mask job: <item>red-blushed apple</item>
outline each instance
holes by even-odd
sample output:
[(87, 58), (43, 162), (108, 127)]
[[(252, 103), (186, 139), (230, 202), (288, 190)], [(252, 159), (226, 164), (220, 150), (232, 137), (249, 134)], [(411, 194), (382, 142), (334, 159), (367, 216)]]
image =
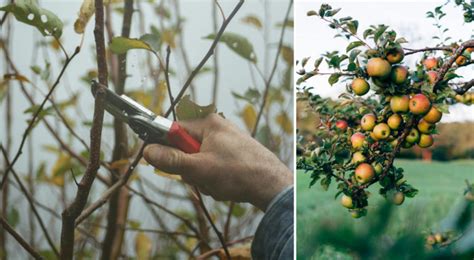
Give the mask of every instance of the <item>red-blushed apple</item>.
[(429, 111), (431, 107), (431, 103), (429, 99), (425, 95), (421, 94), (416, 94), (410, 99), (409, 106), (410, 112), (416, 115), (420, 115), (425, 114)]
[(432, 133), (430, 132), (434, 129), (434, 125), (429, 123), (423, 119), (422, 119), (418, 122), (417, 126), (418, 130), (422, 133), (427, 134)]
[(392, 64), (399, 63), (403, 60), (404, 56), (404, 52), (402, 48), (400, 47), (396, 47), (398, 48), (393, 48), (389, 50), (388, 51), (386, 57), (387, 61)]
[(348, 125), (347, 121), (343, 120), (338, 120), (335, 125), (336, 127), (337, 128), (341, 130), (341, 131), (345, 131), (348, 127)]
[(374, 127), (373, 132), (375, 136), (378, 140), (383, 140), (389, 137), (390, 133), (390, 127), (385, 123), (379, 123)]
[(376, 175), (380, 175), (383, 171), (383, 165), (381, 163), (377, 163), (375, 162), (373, 163), (372, 164), (372, 165), (374, 169), (374, 171)]
[(366, 158), (363, 154), (362, 152), (358, 151), (359, 152), (355, 152), (352, 157), (352, 161), (350, 161), (354, 164), (360, 163), (365, 161), (366, 159)]
[(362, 129), (366, 131), (371, 131), (374, 127), (376, 123), (377, 118), (376, 117), (374, 114), (367, 114), (363, 116), (361, 120), (361, 124), (360, 124)]
[(387, 78), (389, 75), (391, 70), (391, 66), (389, 62), (388, 61), (381, 58), (371, 58), (367, 63), (367, 74), (371, 77)]
[(419, 141), (420, 135), (417, 129), (413, 128), (412, 128), (407, 136), (405, 140), (410, 143), (413, 144)]
[(428, 113), (423, 117), (423, 120), (429, 123), (434, 124), (440, 121), (442, 117), (442, 113), (434, 106), (432, 106)]
[(420, 137), (420, 139), (418, 143), (418, 146), (422, 148), (427, 148), (431, 146), (433, 144), (434, 140), (432, 136), (427, 134), (421, 134)]
[(428, 71), (427, 74), (428, 81), (432, 86), (435, 83), (438, 75), (439, 74), (435, 71)]
[(343, 194), (341, 198), (341, 202), (342, 206), (348, 208), (348, 209), (352, 209), (353, 207), (353, 202), (352, 198), (344, 194)]
[(375, 174), (373, 167), (370, 164), (366, 163), (362, 163), (358, 165), (355, 170), (355, 177), (358, 183), (364, 184), (372, 180)]
[(429, 70), (433, 69), (437, 67), (437, 62), (438, 64), (437, 58), (433, 57), (430, 57), (426, 59), (423, 62), (423, 64), (427, 70)]
[(404, 96), (393, 96), (390, 100), (390, 105), (391, 109), (394, 113), (401, 112), (403, 113), (408, 111), (409, 109), (409, 102), (410, 100), (408, 96), (406, 95), (402, 95)]
[(365, 79), (361, 78), (357, 78), (353, 80), (351, 84), (352, 92), (353, 90), (354, 94), (361, 96), (365, 94), (369, 91), (370, 87), (368, 82)]
[(403, 193), (399, 191), (398, 191), (394, 193), (391, 199), (391, 200), (395, 205), (399, 205), (403, 204), (403, 203), (405, 199), (405, 197)]
[(387, 119), (387, 123), (390, 128), (394, 130), (397, 130), (400, 126), (403, 121), (402, 117), (398, 114), (393, 114)]
[(393, 83), (400, 85), (406, 82), (408, 78), (408, 70), (406, 67), (398, 65), (395, 66), (394, 65), (391, 71), (390, 77)]
[(351, 137), (351, 141), (352, 147), (356, 149), (360, 148), (364, 145), (365, 139), (365, 135), (359, 132), (355, 132)]

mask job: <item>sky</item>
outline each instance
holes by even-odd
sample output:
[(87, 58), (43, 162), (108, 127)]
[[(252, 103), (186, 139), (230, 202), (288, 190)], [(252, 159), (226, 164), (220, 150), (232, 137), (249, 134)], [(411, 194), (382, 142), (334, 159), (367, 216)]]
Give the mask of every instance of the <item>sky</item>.
[[(371, 24), (386, 24), (403, 36), (409, 41), (404, 47), (421, 48), (434, 45), (431, 39), (438, 31), (432, 24), (432, 20), (426, 19), (426, 12), (431, 11), (437, 6), (447, 1), (373, 1), (369, 0), (363, 1), (320, 1), (298, 0), (295, 6), (295, 59), (300, 60), (304, 57), (312, 57), (309, 63), (327, 51), (339, 50), (343, 51), (347, 45), (347, 40), (340, 38), (333, 38), (336, 31), (328, 27), (327, 23), (315, 16), (308, 17), (306, 13), (310, 10), (319, 10), (321, 3), (329, 3), (334, 8), (343, 8), (337, 15), (338, 17), (351, 16), (359, 21), (359, 32), (364, 30)], [(474, 26), (470, 24), (463, 24), (461, 8), (454, 8), (452, 4), (443, 9), (449, 14), (443, 19), (443, 23), (449, 30), (446, 36), (450, 36), (455, 40), (461, 39), (468, 40), (473, 33)], [(327, 76), (318, 76), (309, 80), (306, 85), (315, 87), (315, 92), (324, 97), (330, 97), (334, 99), (345, 89), (345, 84), (337, 84), (332, 87), (327, 83)], [(463, 121), (474, 121), (474, 106), (467, 106), (460, 103), (450, 107), (450, 113), (443, 116), (442, 122)], [(458, 71), (469, 79), (468, 75), (474, 75), (474, 65)], [(404, 60), (409, 64), (414, 64), (421, 56), (413, 56)], [(327, 67), (324, 62), (321, 66), (321, 71), (328, 71)]]

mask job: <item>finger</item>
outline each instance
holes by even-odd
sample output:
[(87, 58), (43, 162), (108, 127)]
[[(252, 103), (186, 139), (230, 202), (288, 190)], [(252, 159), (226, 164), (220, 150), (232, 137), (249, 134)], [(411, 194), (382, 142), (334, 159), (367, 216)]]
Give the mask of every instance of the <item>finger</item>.
[(146, 161), (155, 167), (163, 171), (168, 173), (179, 174), (184, 174), (190, 171), (194, 168), (195, 164), (195, 160), (190, 155), (183, 152), (175, 148), (163, 145), (157, 144), (150, 144), (145, 147), (143, 155)]

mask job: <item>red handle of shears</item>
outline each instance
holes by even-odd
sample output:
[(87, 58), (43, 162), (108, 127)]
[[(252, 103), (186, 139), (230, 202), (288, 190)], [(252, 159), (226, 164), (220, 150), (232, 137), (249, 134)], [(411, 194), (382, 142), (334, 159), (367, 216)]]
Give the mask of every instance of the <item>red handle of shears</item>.
[(177, 122), (173, 122), (170, 129), (169, 128), (168, 137), (168, 141), (175, 147), (181, 150), (186, 153), (198, 153), (200, 150), (200, 146), (201, 144), (190, 135), (187, 133), (185, 129), (180, 126)]

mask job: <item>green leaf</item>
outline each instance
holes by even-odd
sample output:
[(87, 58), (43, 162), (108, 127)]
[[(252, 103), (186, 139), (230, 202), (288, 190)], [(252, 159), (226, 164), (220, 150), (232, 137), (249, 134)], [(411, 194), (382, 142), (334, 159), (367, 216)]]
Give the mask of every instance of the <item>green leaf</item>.
[(217, 110), (214, 104), (212, 104), (205, 106), (200, 106), (195, 103), (191, 100), (189, 95), (186, 95), (179, 101), (176, 107), (176, 114), (178, 119), (181, 120), (189, 120), (203, 118), (212, 113), (216, 113)]
[(339, 9), (336, 9), (328, 11), (325, 15), (326, 17), (330, 17), (336, 15), (341, 9), (342, 8), (337, 8)]
[(318, 69), (318, 68), (320, 65), (323, 59), (321, 56), (320, 58), (316, 59), (314, 63), (315, 70)]
[(356, 42), (352, 42), (347, 46), (346, 51), (347, 52), (348, 52), (353, 49), (358, 47), (364, 45), (364, 42), (360, 41), (354, 41)]
[(336, 73), (332, 74), (329, 78), (328, 81), (331, 86), (336, 83), (339, 79), (341, 75), (342, 74)]
[(244, 94), (245, 95), (241, 95), (237, 93), (232, 91), (231, 93), (235, 98), (248, 101), (250, 103), (255, 103), (259, 101), (261, 96), (260, 92), (255, 88), (248, 88)]
[(114, 37), (109, 45), (110, 50), (114, 53), (117, 54), (121, 54), (125, 53), (129, 50), (134, 49), (143, 49), (147, 50), (152, 51), (152, 49), (149, 44), (142, 40), (138, 39), (134, 39), (123, 37), (119, 36), (121, 37)]
[(8, 213), (7, 220), (8, 218), (8, 223), (13, 227), (15, 227), (19, 222), (20, 215), (19, 214), (18, 210), (14, 207), (12, 207)]
[[(257, 63), (257, 58), (255, 52), (254, 52), (252, 43), (250, 42), (244, 37), (238, 34), (230, 32), (224, 32), (218, 41), (225, 43), (226, 45), (240, 56), (254, 63)], [(211, 34), (203, 38), (205, 39), (214, 40), (216, 36), (215, 34)]]
[(349, 30), (352, 34), (357, 34), (358, 24), (359, 24), (358, 21), (354, 20), (347, 24), (347, 26)]
[(380, 25), (378, 29), (377, 30), (376, 32), (375, 30), (374, 37), (374, 42), (378, 42), (379, 39), (386, 30), (387, 28), (388, 30), (388, 26), (384, 25)]
[(53, 36), (56, 38), (60, 38), (62, 34), (63, 24), (62, 22), (55, 14), (48, 10), (42, 8), (38, 6), (34, 0), (17, 0), (13, 3), (0, 8), (3, 11), (12, 13), (18, 21), (35, 27), (41, 32), (43, 36)]

